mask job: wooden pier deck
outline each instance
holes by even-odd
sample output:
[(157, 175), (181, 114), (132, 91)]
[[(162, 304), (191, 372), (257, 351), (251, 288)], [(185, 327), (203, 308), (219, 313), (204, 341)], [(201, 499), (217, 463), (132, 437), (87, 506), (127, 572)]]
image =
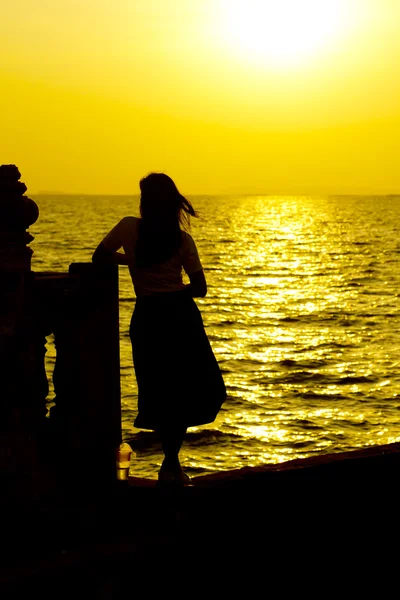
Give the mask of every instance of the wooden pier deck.
[(221, 570), (237, 561), (241, 566), (263, 562), (268, 569), (295, 568), (311, 558), (316, 563), (322, 556), (324, 561), (357, 561), (363, 551), (368, 556), (382, 553), (397, 537), (399, 528), (398, 481), (400, 470), (400, 443), (349, 452), (319, 456), (277, 464), (218, 473), (194, 478), (192, 486), (176, 489), (159, 487), (155, 481), (132, 477), (107, 492), (94, 482), (85, 490), (69, 490), (57, 509), (36, 511), (14, 523), (2, 543), (3, 554), (0, 570), (1, 587), (10, 593), (38, 590), (42, 595), (58, 589), (57, 597), (108, 598), (125, 597), (128, 590), (149, 584), (149, 572), (153, 574), (152, 587), (163, 581), (157, 575), (178, 566), (181, 571), (196, 579), (196, 573), (214, 569)]

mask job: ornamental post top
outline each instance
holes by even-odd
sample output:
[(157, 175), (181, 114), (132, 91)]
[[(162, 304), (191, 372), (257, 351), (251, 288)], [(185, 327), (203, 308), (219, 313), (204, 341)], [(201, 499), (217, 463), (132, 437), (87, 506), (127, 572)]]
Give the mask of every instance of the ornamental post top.
[(38, 219), (39, 211), (37, 204), (31, 199), (24, 195), (27, 190), (26, 185), (20, 181), (21, 175), (16, 165), (0, 165), (0, 270), (13, 271), (30, 271), (32, 251), (27, 245), (35, 238), (26, 230)]

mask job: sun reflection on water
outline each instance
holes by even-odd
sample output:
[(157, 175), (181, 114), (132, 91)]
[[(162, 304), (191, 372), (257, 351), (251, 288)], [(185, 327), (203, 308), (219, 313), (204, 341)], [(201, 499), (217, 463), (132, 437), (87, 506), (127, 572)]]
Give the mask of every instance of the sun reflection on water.
[[(208, 282), (208, 295), (198, 302), (210, 341), (222, 368), (229, 396), (215, 424), (191, 430), (181, 456), (193, 474), (266, 462), (279, 462), (323, 452), (346, 450), (379, 443), (389, 443), (400, 439), (399, 301), (400, 279), (400, 249), (397, 225), (400, 221), (400, 201), (395, 198), (345, 198), (277, 197), (268, 196), (209, 199), (192, 198), (204, 219), (194, 222), (192, 232), (198, 246)], [(126, 214), (138, 214), (132, 199), (81, 199), (75, 204), (71, 198), (65, 221), (63, 256), (54, 247), (51, 206), (47, 205), (32, 233), (40, 239), (41, 247), (34, 255), (34, 261), (46, 256), (47, 263), (36, 264), (36, 270), (67, 270), (69, 262), (90, 260), (90, 251), (113, 224)], [(120, 269), (121, 378), (124, 434), (126, 439), (136, 435), (132, 425), (136, 412), (137, 393), (128, 331), (134, 300), (132, 287), (127, 270)], [(161, 458), (145, 451), (142, 463), (139, 451), (136, 473), (154, 476)], [(61, 222), (64, 204), (54, 203), (54, 213)], [(78, 218), (83, 209), (88, 218), (84, 221)]]

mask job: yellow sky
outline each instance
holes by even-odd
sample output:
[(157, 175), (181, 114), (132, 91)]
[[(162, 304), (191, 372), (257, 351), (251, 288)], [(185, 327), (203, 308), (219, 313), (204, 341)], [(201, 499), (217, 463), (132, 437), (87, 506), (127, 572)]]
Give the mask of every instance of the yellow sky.
[[(263, 10), (267, 0), (19, 0), (0, 0), (0, 163), (17, 163), (31, 194), (43, 190), (90, 193), (138, 193), (138, 179), (151, 170), (162, 170), (173, 176), (183, 193), (400, 193), (400, 0), (336, 0), (343, 13), (333, 27), (332, 15), (323, 23), (306, 15), (313, 0), (286, 0), (286, 11), (278, 17)], [(316, 47), (302, 54), (305, 39), (312, 40), (318, 30), (321, 34)], [(319, 0), (319, 4), (336, 11), (335, 0)]]

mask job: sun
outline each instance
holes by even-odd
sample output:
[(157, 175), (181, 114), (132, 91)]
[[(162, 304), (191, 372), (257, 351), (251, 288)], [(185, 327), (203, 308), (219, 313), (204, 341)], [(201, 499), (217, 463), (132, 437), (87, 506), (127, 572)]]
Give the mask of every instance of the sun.
[(349, 0), (220, 0), (220, 13), (222, 37), (244, 59), (266, 63), (272, 66), (281, 67), (298, 66), (317, 56), (340, 38), (347, 26), (349, 17)]

